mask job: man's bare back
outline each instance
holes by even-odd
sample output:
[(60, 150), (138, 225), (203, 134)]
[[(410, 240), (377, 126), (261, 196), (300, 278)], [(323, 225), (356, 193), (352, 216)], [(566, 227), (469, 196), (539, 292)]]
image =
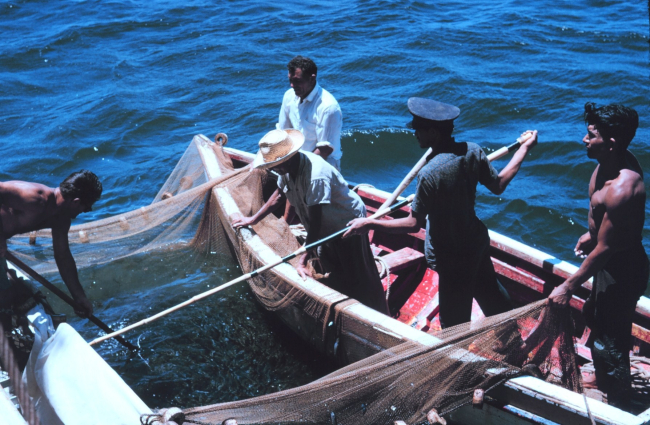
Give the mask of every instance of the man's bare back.
[(97, 176), (85, 169), (71, 175), (55, 189), (38, 183), (19, 181), (0, 182), (0, 259), (3, 263), (8, 239), (15, 235), (49, 227), (52, 231), (52, 240), (55, 260), (62, 278), (79, 307), (75, 312), (83, 318), (92, 314), (93, 308), (79, 281), (75, 262), (69, 248), (68, 235), (72, 220), (81, 213), (91, 211), (93, 203), (101, 196), (102, 188)]
[(0, 192), (2, 196), (2, 204), (0, 208), (0, 214), (3, 224), (3, 234), (7, 239), (15, 235), (53, 226), (51, 218), (56, 214), (56, 195), (55, 190), (42, 184), (19, 181), (10, 181), (8, 182), (0, 182)]

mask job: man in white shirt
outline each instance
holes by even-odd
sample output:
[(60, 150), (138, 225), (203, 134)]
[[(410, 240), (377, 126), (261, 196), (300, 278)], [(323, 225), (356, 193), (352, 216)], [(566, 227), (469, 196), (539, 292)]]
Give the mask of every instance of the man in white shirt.
[(323, 158), (340, 172), (340, 161), (342, 154), (340, 142), (340, 137), (342, 125), (342, 115), (340, 107), (335, 98), (327, 91), (317, 84), (317, 66), (311, 59), (301, 56), (296, 56), (287, 64), (289, 81), (292, 88), (285, 93), (279, 115), (279, 120), (276, 126), (279, 130), (290, 129), (297, 129), (305, 136), (305, 142), (302, 150), (315, 153)]

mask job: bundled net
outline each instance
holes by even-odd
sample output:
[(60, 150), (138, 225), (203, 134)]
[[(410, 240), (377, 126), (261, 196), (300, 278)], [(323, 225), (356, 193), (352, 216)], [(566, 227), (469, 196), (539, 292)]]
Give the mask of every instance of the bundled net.
[[(378, 424), (401, 420), (411, 423), (422, 423), (432, 409), (443, 415), (468, 403), (476, 389), (489, 390), (503, 381), (529, 370), (549, 381), (573, 390), (580, 390), (579, 374), (573, 348), (571, 316), (567, 310), (549, 310), (542, 301), (510, 312), (435, 333), (428, 344), (402, 340), (378, 331), (371, 320), (349, 313), (348, 307), (358, 303), (342, 294), (326, 289), (316, 281), (301, 282), (293, 263), (280, 265), (249, 280), (252, 291), (262, 305), (288, 323), (298, 323), (297, 332), (319, 350), (335, 355), (342, 362), (352, 364), (309, 385), (248, 400), (185, 410), (187, 422), (217, 424), (234, 417), (240, 424), (269, 423), (300, 423)], [(236, 230), (230, 224), (238, 215), (251, 216), (275, 188), (275, 177), (264, 171), (235, 168), (219, 144), (212, 143), (203, 136), (196, 136), (151, 205), (107, 219), (72, 227), (69, 234), (71, 250), (80, 269), (158, 252), (174, 254), (186, 250), (204, 257), (216, 254), (226, 254), (235, 256), (245, 274), (298, 250), (300, 245), (284, 221), (270, 214), (250, 229)], [(12, 238), (10, 246), (22, 260), (43, 274), (55, 271), (49, 231), (41, 231)], [(122, 290), (116, 280), (114, 291)]]
[(510, 312), (458, 326), (440, 332), (438, 342), (429, 348), (414, 342), (404, 343), (352, 364), (308, 385), (251, 399), (185, 410), (186, 422), (202, 424), (220, 424), (227, 419), (236, 419), (238, 424), (287, 423), (392, 424), (399, 419), (409, 424), (427, 423), (427, 416), (433, 411), (442, 416), (471, 402), (475, 389), (487, 391), (506, 380), (520, 375), (528, 369), (534, 369), (539, 376), (577, 392), (581, 390), (578, 370), (573, 353), (573, 340), (565, 331), (570, 330), (571, 324), (568, 310), (548, 309), (543, 301)]

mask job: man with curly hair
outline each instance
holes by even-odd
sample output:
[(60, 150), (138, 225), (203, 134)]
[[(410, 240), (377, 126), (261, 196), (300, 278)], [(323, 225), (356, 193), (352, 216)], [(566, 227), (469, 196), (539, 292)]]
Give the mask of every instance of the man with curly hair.
[(21, 181), (12, 181), (0, 182), (0, 308), (11, 308), (12, 294), (17, 292), (7, 274), (5, 255), (8, 239), (15, 235), (46, 228), (52, 229), (52, 240), (55, 260), (62, 278), (77, 304), (76, 314), (82, 317), (87, 317), (93, 314), (93, 308), (79, 281), (76, 264), (69, 248), (68, 233), (72, 220), (82, 213), (91, 211), (94, 203), (100, 198), (102, 191), (101, 183), (95, 174), (85, 169), (69, 175), (56, 189), (37, 183)]
[(574, 292), (589, 278), (594, 277), (592, 291), (583, 308), (583, 314), (591, 331), (589, 343), (591, 348), (598, 388), (607, 394), (609, 404), (625, 408), (629, 402), (631, 390), (629, 349), (631, 344), (632, 321), (637, 302), (646, 289), (649, 275), (649, 262), (642, 243), (642, 232), (644, 227), (646, 195), (641, 165), (627, 148), (635, 135), (638, 124), (638, 115), (636, 111), (622, 105), (612, 104), (597, 108), (594, 103), (586, 103), (584, 117), (588, 132), (582, 140), (588, 157), (598, 162), (590, 180), (589, 191), (588, 232), (579, 238), (574, 253), (585, 259), (577, 272), (554, 290), (549, 297), (550, 302), (557, 306), (567, 306)]

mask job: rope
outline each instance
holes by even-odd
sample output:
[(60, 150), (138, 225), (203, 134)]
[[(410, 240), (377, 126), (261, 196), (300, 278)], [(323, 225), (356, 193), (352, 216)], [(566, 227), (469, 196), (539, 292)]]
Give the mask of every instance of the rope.
[(294, 224), (294, 225), (290, 225), (290, 230), (296, 239), (303, 245), (306, 240), (307, 236), (307, 232), (303, 224)]
[(360, 187), (365, 187), (374, 188), (376, 187), (370, 184), (365, 183), (361, 183), (359, 184), (358, 184), (352, 188), (352, 191), (357, 192)]
[[(631, 385), (634, 392), (637, 396), (642, 396), (645, 398), (650, 398), (650, 372), (641, 366), (643, 364), (650, 365), (650, 359), (640, 356), (630, 356), (630, 362), (631, 368), (630, 372), (631, 378)], [(582, 365), (581, 370), (585, 372), (595, 372), (594, 366), (592, 362)]]
[(635, 392), (640, 393), (646, 396), (650, 395), (650, 372), (641, 366), (641, 364), (650, 365), (650, 359), (640, 356), (631, 356), (630, 358), (632, 386)]
[(586, 394), (583, 389), (583, 391), (582, 393), (587, 412), (588, 416), (591, 421), (592, 425), (596, 425), (595, 419), (594, 418), (589, 407)]
[(22, 411), (23, 416), (29, 425), (39, 425), (40, 423), (35, 411), (34, 406), (31, 399), (27, 393), (25, 386), (22, 381), (20, 371), (15, 361), (14, 356), (5, 333), (4, 328), (0, 322), (0, 359), (10, 378), (14, 386)]
[[(630, 356), (630, 361), (631, 369), (630, 373), (631, 377), (631, 386), (636, 396), (642, 396), (647, 399), (650, 395), (650, 372), (641, 366), (643, 364), (650, 365), (650, 359), (640, 356)], [(584, 364), (580, 369), (584, 372), (588, 372), (595, 373), (595, 368), (593, 362)], [(588, 415), (593, 425), (595, 425), (595, 421), (590, 410), (585, 392), (583, 390), (583, 396)]]
[(157, 414), (145, 414), (141, 415), (140, 420), (141, 425), (166, 425), (170, 424), (178, 425), (182, 425), (186, 420), (184, 412), (180, 409), (176, 407), (160, 409)]
[[(379, 263), (382, 267), (380, 273), (379, 272), (380, 279), (384, 279), (386, 277), (390, 276), (390, 269), (388, 265), (382, 257), (376, 256), (374, 258), (375, 262)], [(390, 292), (390, 280), (387, 285), (386, 294), (386, 300), (390, 299), (389, 298)]]

